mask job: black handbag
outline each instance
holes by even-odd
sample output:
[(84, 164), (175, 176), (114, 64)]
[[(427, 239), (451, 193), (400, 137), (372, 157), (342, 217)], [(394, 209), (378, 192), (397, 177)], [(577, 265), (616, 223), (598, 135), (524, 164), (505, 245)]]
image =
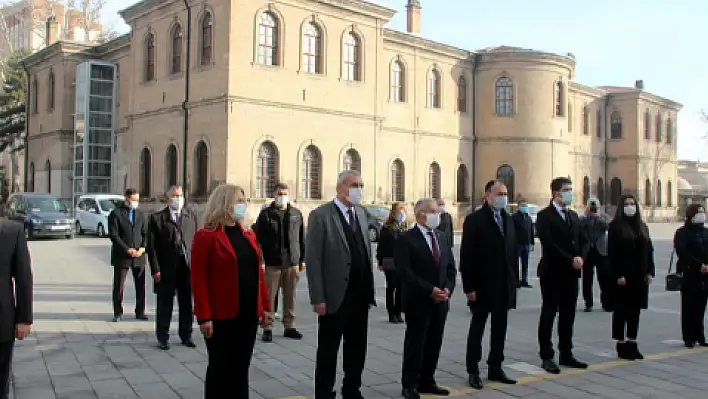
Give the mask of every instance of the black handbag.
[(675, 250), (672, 251), (670, 259), (668, 272), (666, 276), (666, 282), (665, 287), (666, 291), (681, 291), (683, 277), (682, 273), (672, 272), (674, 260)]

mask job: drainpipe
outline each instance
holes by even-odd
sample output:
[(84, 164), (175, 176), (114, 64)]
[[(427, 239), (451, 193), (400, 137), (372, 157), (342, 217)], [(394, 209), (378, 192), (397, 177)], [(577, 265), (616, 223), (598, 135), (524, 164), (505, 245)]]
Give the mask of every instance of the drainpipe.
[(472, 123), (473, 121), (472, 130), (473, 135), (472, 160), (472, 166), (471, 181), (472, 191), (471, 195), (472, 209), (475, 209), (476, 205), (476, 182), (477, 148), (477, 130), (476, 105), (477, 95), (476, 91), (477, 73), (478, 65), (481, 58), (478, 54), (474, 54), (473, 57), (474, 62), (473, 69), (472, 89), (473, 93), (472, 104)]
[[(28, 134), (29, 136), (31, 110), (30, 105), (32, 100), (31, 95), (32, 91), (30, 75), (26, 64), (22, 60), (21, 65), (25, 73), (27, 81), (27, 92), (25, 100), (25, 132), (23, 142), (24, 140), (24, 155), (23, 160), (24, 166), (23, 191), (27, 191), (28, 187), (28, 168), (29, 164), (28, 143)], [(11, 187), (14, 186), (14, 181), (11, 182)]]
[(191, 58), (191, 47), (192, 27), (191, 8), (188, 2), (190, 0), (183, 0), (186, 8), (186, 51), (185, 58), (186, 64), (185, 68), (184, 91), (184, 100), (182, 104), (183, 112), (183, 152), (182, 156), (183, 160), (182, 177), (183, 195), (188, 198), (189, 192), (187, 175), (188, 177), (188, 169), (187, 165), (188, 153), (189, 125), (189, 111), (188, 107), (189, 97)]
[[(610, 161), (609, 158), (609, 142), (607, 132), (608, 111), (609, 107), (610, 100), (612, 95), (608, 94), (605, 99), (603, 114), (603, 125), (604, 138), (603, 136), (604, 144), (604, 181), (603, 194), (604, 198), (599, 199), (607, 206), (607, 197), (608, 199), (607, 189), (612, 187), (610, 183), (612, 183), (608, 180), (609, 172), (608, 173)], [(610, 201), (612, 200), (611, 196), (612, 194), (610, 192)]]

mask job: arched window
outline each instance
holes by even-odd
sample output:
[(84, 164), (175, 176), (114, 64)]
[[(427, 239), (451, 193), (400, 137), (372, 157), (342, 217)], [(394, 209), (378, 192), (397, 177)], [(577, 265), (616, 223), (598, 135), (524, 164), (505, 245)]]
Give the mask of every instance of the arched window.
[(670, 116), (668, 118), (667, 116), (666, 127), (666, 143), (671, 144), (673, 143), (673, 122)]
[(438, 70), (433, 68), (428, 72), (427, 81), (427, 106), (431, 108), (441, 108), (441, 76)]
[(583, 198), (582, 202), (583, 204), (587, 204), (590, 196), (590, 192), (591, 188), (590, 185), (590, 180), (588, 176), (584, 176), (583, 181), (583, 187), (582, 198)]
[(495, 88), (495, 94), (496, 114), (500, 116), (505, 116), (513, 114), (514, 110), (514, 102), (513, 83), (511, 79), (507, 77), (501, 77), (496, 81)]
[(568, 119), (568, 131), (569, 133), (573, 131), (574, 118), (572, 105), (569, 101), (568, 106), (568, 115), (567, 113)]
[(554, 90), (555, 112), (555, 116), (563, 116), (563, 84), (560, 80), (554, 83)]
[(468, 107), (467, 104), (467, 89), (468, 91), (466, 80), (464, 76), (460, 76), (457, 86), (458, 91), (457, 96), (457, 108), (458, 112), (467, 112)]
[(343, 170), (355, 170), (361, 172), (361, 159), (359, 153), (354, 149), (348, 149), (344, 155), (343, 160)]
[(399, 158), (393, 161), (391, 168), (391, 201), (401, 202), (405, 200), (405, 171), (403, 162)]
[(149, 33), (146, 39), (145, 50), (145, 81), (151, 81), (155, 79), (155, 39), (153, 34)]
[(260, 17), (258, 29), (259, 34), (258, 39), (258, 64), (273, 66), (279, 65), (278, 53), (279, 49), (279, 22), (273, 14), (269, 12), (263, 12)]
[(208, 195), (209, 159), (208, 149), (204, 141), (200, 140), (197, 144), (194, 151), (194, 162), (193, 195), (196, 197), (205, 197)]
[(141, 197), (149, 198), (151, 194), (151, 186), (152, 166), (152, 162), (150, 150), (144, 147), (140, 154), (139, 165), (139, 193)]
[(392, 65), (391, 75), (390, 99), (394, 102), (405, 102), (405, 69), (401, 61), (395, 60)]
[(600, 199), (601, 204), (606, 204), (607, 201), (605, 197), (605, 184), (603, 178), (599, 178), (598, 180), (597, 187), (597, 194), (599, 201)]
[(301, 177), (302, 181), (301, 186), (301, 197), (304, 199), (321, 199), (321, 169), (322, 165), (321, 160), (321, 154), (318, 148), (314, 145), (310, 145), (305, 149), (303, 153)]
[(48, 94), (47, 92), (48, 110), (50, 111), (54, 110), (55, 106), (55, 78), (54, 74), (51, 70), (48, 77)]
[(602, 110), (598, 109), (596, 113), (596, 137), (602, 139), (603, 135), (603, 129)]
[(33, 113), (39, 113), (39, 86), (36, 77), (33, 79), (32, 88), (32, 109)]
[(457, 202), (468, 202), (469, 200), (468, 189), (469, 179), (469, 175), (466, 165), (459, 165), (457, 172)]
[(353, 32), (349, 32), (344, 35), (343, 46), (343, 79), (351, 81), (361, 81), (361, 56), (360, 52), (361, 50), (359, 37)]
[(657, 142), (661, 142), (663, 138), (663, 122), (662, 118), (661, 113), (658, 113), (656, 117), (656, 140)]
[(201, 32), (200, 55), (200, 65), (211, 65), (213, 61), (213, 18), (211, 13), (207, 11), (204, 15), (201, 22)]
[(496, 175), (497, 179), (506, 184), (509, 201), (513, 201), (515, 197), (515, 173), (513, 169), (510, 165), (504, 165), (498, 167)]
[(165, 185), (166, 191), (170, 187), (178, 184), (178, 158), (177, 149), (174, 144), (170, 144), (167, 149), (165, 157)]
[(651, 115), (649, 110), (647, 109), (645, 112), (644, 133), (644, 135), (645, 139), (649, 140), (652, 138), (651, 135)]
[(651, 206), (653, 201), (652, 184), (650, 179), (646, 179), (645, 181), (644, 194), (644, 206), (649, 207), (647, 206)]
[(29, 166), (29, 171), (27, 181), (27, 187), (26, 191), (30, 192), (34, 192), (35, 190), (35, 167), (33, 161)]
[(276, 147), (271, 141), (265, 141), (260, 145), (256, 162), (256, 198), (269, 198), (274, 196), (275, 188), (277, 181), (278, 152)]
[(672, 182), (670, 179), (667, 183), (667, 194), (666, 192), (667, 198), (667, 207), (673, 207), (673, 187)]
[(610, 183), (610, 205), (619, 205), (619, 200), (622, 194), (622, 183), (620, 179), (614, 176)]
[(52, 169), (50, 160), (47, 160), (45, 164), (46, 180), (46, 192), (50, 194), (51, 194), (52, 184)]
[(428, 193), (428, 197), (432, 198), (437, 199), (441, 198), (441, 172), (439, 164), (437, 162), (433, 162), (429, 167), (429, 172)]
[(588, 108), (585, 104), (582, 110), (582, 127), (583, 135), (589, 135), (589, 121)]
[(182, 68), (182, 51), (183, 35), (181, 26), (178, 24), (173, 27), (171, 34), (171, 67), (170, 72), (174, 74), (181, 72)]
[(621, 114), (617, 111), (613, 111), (611, 115), (611, 128), (610, 135), (611, 139), (622, 139), (622, 121)]
[(309, 73), (322, 74), (322, 35), (321, 30), (313, 21), (305, 25), (303, 32), (303, 52), (302, 56), (303, 62), (303, 71)]
[(662, 207), (662, 194), (663, 196), (662, 184), (661, 180), (657, 180), (656, 191), (656, 200), (655, 205), (658, 207)]

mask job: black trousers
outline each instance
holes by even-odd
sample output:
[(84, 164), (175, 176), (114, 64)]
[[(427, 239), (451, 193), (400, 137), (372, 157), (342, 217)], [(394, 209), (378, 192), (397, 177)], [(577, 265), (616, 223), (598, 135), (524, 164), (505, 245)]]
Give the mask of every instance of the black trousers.
[(113, 306), (114, 316), (123, 316), (123, 308), (122, 304), (126, 277), (129, 272), (132, 272), (132, 274), (135, 286), (136, 300), (135, 314), (138, 316), (145, 314), (145, 306), (146, 288), (145, 267), (137, 268), (129, 268), (131, 269), (114, 267), (113, 287), (113, 291), (112, 295), (113, 299)]
[(478, 365), (482, 357), (482, 341), (487, 321), (491, 313), (490, 350), (487, 362), (490, 370), (497, 370), (501, 369), (504, 358), (504, 351), (508, 321), (508, 310), (490, 312), (483, 309), (473, 308), (473, 314), (470, 324), (468, 335), (467, 343), (466, 366), (468, 374), (478, 374), (479, 370)]
[(619, 341), (624, 341), (625, 339), (636, 340), (638, 334), (640, 314), (640, 308), (635, 306), (628, 306), (621, 304), (619, 304), (614, 307), (612, 318), (612, 338)]
[(0, 342), (0, 399), (7, 399), (9, 396), (10, 382), (10, 378), (12, 362), (12, 354), (14, 345), (14, 341), (10, 341), (8, 342)]
[(400, 286), (401, 280), (399, 273), (393, 270), (385, 272), (386, 284), (386, 308), (389, 314), (400, 314), (401, 312), (402, 291)]
[(690, 290), (685, 289), (681, 291), (681, 314), (682, 334), (684, 342), (690, 343), (705, 342), (706, 338), (704, 332), (704, 317), (708, 300), (708, 292), (702, 289)]
[(208, 361), (205, 382), (205, 399), (230, 399), (234, 398), (249, 399), (249, 372), (258, 326), (257, 316), (253, 312), (249, 315), (240, 314), (233, 319), (213, 320), (213, 333), (211, 338), (205, 340), (207, 349)]
[(428, 387), (435, 385), (434, 375), (437, 367), (444, 334), (444, 329), (449, 308), (449, 304), (446, 302), (438, 304), (433, 303), (415, 306), (415, 310), (406, 311), (406, 328), (404, 340), (402, 374), (401, 380), (403, 388), (414, 389), (419, 386)]
[(192, 297), (190, 279), (190, 271), (186, 263), (182, 261), (173, 274), (166, 279), (164, 274), (161, 281), (155, 285), (157, 297), (156, 322), (156, 336), (159, 341), (167, 341), (169, 338), (169, 330), (172, 317), (175, 293), (176, 293), (179, 310), (179, 321), (178, 334), (182, 341), (191, 339), (193, 320), (193, 314)]
[(583, 297), (586, 307), (593, 307), (594, 303), (593, 292), (593, 283), (595, 272), (596, 271), (600, 293), (601, 307), (606, 308), (609, 302), (607, 289), (608, 287), (608, 274), (606, 257), (599, 254), (597, 250), (593, 248), (588, 253), (587, 258), (583, 264), (582, 281), (582, 289)]
[(344, 301), (336, 313), (318, 317), (318, 343), (316, 355), (315, 380), (315, 399), (325, 399), (335, 398), (334, 386), (336, 380), (337, 358), (341, 341), (343, 340), (343, 367), (344, 375), (342, 389), (342, 396), (346, 398), (347, 394), (359, 392), (366, 357), (368, 328), (369, 305), (360, 299), (350, 298), (356, 296), (346, 293)]
[(542, 360), (551, 360), (556, 356), (553, 349), (552, 336), (553, 327), (556, 316), (558, 313), (558, 347), (561, 357), (571, 355), (573, 347), (572, 340), (578, 293), (578, 279), (572, 277), (542, 276), (540, 280), (542, 301), (538, 330), (539, 354)]

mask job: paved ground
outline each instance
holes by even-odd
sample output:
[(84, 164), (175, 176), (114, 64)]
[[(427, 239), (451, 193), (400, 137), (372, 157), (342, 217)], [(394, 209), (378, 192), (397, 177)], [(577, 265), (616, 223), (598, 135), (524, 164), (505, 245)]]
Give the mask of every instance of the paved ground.
[[(152, 321), (111, 323), (110, 289), (112, 270), (107, 264), (108, 240), (93, 238), (78, 238), (71, 241), (37, 241), (31, 243), (35, 277), (35, 327), (31, 337), (17, 345), (14, 366), (14, 398), (20, 399), (71, 398), (152, 398), (157, 399), (180, 398), (196, 399), (201, 397), (206, 363), (204, 342), (196, 333), (197, 350), (174, 345), (168, 353), (156, 349), (153, 331), (154, 297), (148, 303)], [(708, 351), (701, 349), (684, 349), (679, 340), (678, 295), (663, 291), (663, 279), (671, 248), (670, 240), (677, 225), (653, 225), (652, 229), (659, 273), (650, 302), (651, 308), (642, 315), (640, 345), (648, 359), (642, 362), (616, 361), (610, 336), (610, 315), (604, 312), (578, 313), (575, 330), (576, 356), (593, 364), (588, 371), (565, 370), (560, 376), (550, 376), (538, 368), (536, 330), (540, 298), (538, 287), (521, 291), (518, 310), (512, 312), (507, 342), (505, 369), (520, 381), (519, 386), (505, 387), (490, 385), (479, 393), (466, 388), (464, 355), (469, 316), (461, 295), (456, 295), (448, 321), (444, 346), (437, 377), (440, 383), (453, 389), (453, 398), (705, 398), (708, 387)], [(282, 339), (280, 325), (274, 343), (257, 342), (251, 374), (252, 398), (311, 398), (316, 336), (316, 319), (307, 306), (306, 282), (303, 278), (299, 293), (299, 326), (306, 338), (299, 342)], [(369, 346), (363, 393), (367, 399), (398, 397), (403, 326), (387, 324), (385, 310), (378, 308), (371, 313)], [(130, 315), (133, 294), (131, 289), (126, 295), (126, 313)], [(384, 280), (377, 272), (378, 295), (383, 296)]]

